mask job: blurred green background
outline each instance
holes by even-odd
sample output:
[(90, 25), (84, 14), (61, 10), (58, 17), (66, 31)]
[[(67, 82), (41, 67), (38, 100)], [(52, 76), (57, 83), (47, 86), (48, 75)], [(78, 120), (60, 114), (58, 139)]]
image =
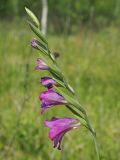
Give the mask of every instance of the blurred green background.
[[(120, 0), (58, 0), (48, 0), (48, 16), (47, 37), (51, 50), (60, 52), (60, 58), (57, 60), (62, 70), (70, 83), (76, 91), (79, 96), (80, 101), (87, 111), (89, 118), (97, 132), (98, 145), (99, 145), (101, 160), (120, 160), (120, 75)], [(44, 127), (43, 122), (47, 117), (49, 119), (53, 116), (61, 117), (64, 116), (70, 116), (74, 117), (64, 106), (58, 107), (54, 107), (46, 112), (43, 117), (40, 114), (40, 104), (38, 96), (41, 91), (46, 90), (39, 83), (40, 76), (47, 75), (47, 72), (39, 71), (35, 71), (36, 60), (39, 56), (37, 52), (31, 49), (30, 42), (34, 35), (29, 28), (26, 21), (27, 20), (24, 8), (26, 6), (35, 12), (38, 16), (39, 20), (41, 19), (42, 4), (41, 0), (0, 0), (0, 160), (84, 160), (95, 160), (96, 156), (93, 141), (89, 133), (83, 128), (70, 132), (65, 136), (62, 145), (64, 150), (60, 151), (52, 148), (52, 142), (48, 138), (48, 129)]]

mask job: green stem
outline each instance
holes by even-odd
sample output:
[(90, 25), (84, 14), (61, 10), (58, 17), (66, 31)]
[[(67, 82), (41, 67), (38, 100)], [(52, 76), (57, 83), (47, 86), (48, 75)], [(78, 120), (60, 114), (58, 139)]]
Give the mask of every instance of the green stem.
[(96, 134), (92, 127), (91, 126), (87, 116), (86, 111), (84, 114), (86, 122), (87, 122), (87, 126), (91, 133), (92, 134), (95, 146), (96, 153), (97, 159), (98, 160), (100, 160), (98, 147), (96, 139)]
[(93, 135), (93, 139), (94, 141), (95, 147), (97, 158), (97, 160), (101, 160), (100, 159), (99, 153), (98, 146), (96, 139), (96, 136)]
[(85, 111), (84, 113), (84, 117), (87, 123), (88, 128), (95, 137), (96, 135), (96, 134), (89, 121), (87, 115)]

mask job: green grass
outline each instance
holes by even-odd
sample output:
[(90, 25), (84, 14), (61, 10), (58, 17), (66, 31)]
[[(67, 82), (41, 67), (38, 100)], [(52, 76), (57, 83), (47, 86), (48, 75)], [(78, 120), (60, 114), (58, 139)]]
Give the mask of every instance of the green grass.
[[(62, 144), (63, 148), (62, 154), (60, 151), (53, 149), (52, 143), (48, 138), (48, 129), (44, 127), (43, 123), (44, 119), (54, 116), (70, 116), (75, 117), (63, 106), (59, 107), (55, 107), (49, 110), (42, 117), (40, 114), (40, 104), (38, 96), (39, 94), (44, 88), (40, 86), (39, 81), (40, 77), (47, 74), (47, 72), (39, 71), (34, 70), (36, 58), (39, 57), (37, 51), (31, 51), (29, 43), (33, 35), (27, 25), (22, 25), (18, 23), (14, 24), (6, 23), (0, 24), (0, 154), (1, 160), (59, 160), (95, 160), (96, 156), (93, 141), (90, 134), (82, 126), (81, 128), (70, 132), (65, 136)], [(90, 120), (97, 133), (97, 137), (100, 151), (101, 160), (116, 160), (120, 159), (120, 126), (119, 122), (120, 112), (120, 54), (120, 41), (119, 30), (112, 27), (110, 27), (97, 33), (83, 31), (77, 35), (67, 37), (67, 38), (61, 36), (49, 35), (48, 37), (49, 45), (53, 51), (59, 51), (61, 55), (58, 62), (69, 82), (76, 91), (79, 96), (79, 99), (81, 103), (85, 108), (88, 114)]]

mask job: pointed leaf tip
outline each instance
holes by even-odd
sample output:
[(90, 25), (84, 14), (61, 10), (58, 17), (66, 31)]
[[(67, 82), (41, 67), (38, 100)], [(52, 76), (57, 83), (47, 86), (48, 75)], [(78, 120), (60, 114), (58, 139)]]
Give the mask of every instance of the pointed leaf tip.
[(35, 15), (31, 10), (26, 7), (25, 8), (25, 9), (28, 15), (38, 28), (39, 28), (40, 24), (39, 25), (39, 21)]

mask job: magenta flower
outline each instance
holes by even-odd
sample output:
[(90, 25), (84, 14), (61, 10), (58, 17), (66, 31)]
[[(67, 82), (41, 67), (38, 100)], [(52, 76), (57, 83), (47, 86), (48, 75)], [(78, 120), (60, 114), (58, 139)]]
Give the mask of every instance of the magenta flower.
[(31, 46), (34, 48), (36, 48), (37, 44), (37, 41), (34, 37), (31, 42)]
[(56, 148), (60, 150), (61, 150), (61, 142), (64, 135), (64, 134), (72, 129), (76, 128), (80, 126), (80, 122), (79, 124), (77, 119), (69, 118), (53, 118), (49, 121), (47, 120), (44, 122), (46, 127), (50, 128), (49, 134), (49, 138), (53, 141), (54, 141), (54, 148), (58, 147)]
[(53, 85), (57, 85), (56, 81), (49, 77), (45, 77), (41, 78), (40, 84), (41, 82), (41, 84), (49, 89), (53, 87)]
[(36, 69), (39, 70), (48, 70), (49, 68), (44, 61), (40, 58), (37, 59), (37, 64)]
[(43, 113), (46, 109), (51, 107), (55, 105), (58, 105), (67, 104), (67, 102), (64, 98), (64, 97), (60, 95), (60, 94), (56, 92), (51, 89), (47, 90), (49, 91), (45, 91), (41, 93), (39, 97), (41, 101), (42, 104), (41, 105), (42, 110), (41, 113)]

